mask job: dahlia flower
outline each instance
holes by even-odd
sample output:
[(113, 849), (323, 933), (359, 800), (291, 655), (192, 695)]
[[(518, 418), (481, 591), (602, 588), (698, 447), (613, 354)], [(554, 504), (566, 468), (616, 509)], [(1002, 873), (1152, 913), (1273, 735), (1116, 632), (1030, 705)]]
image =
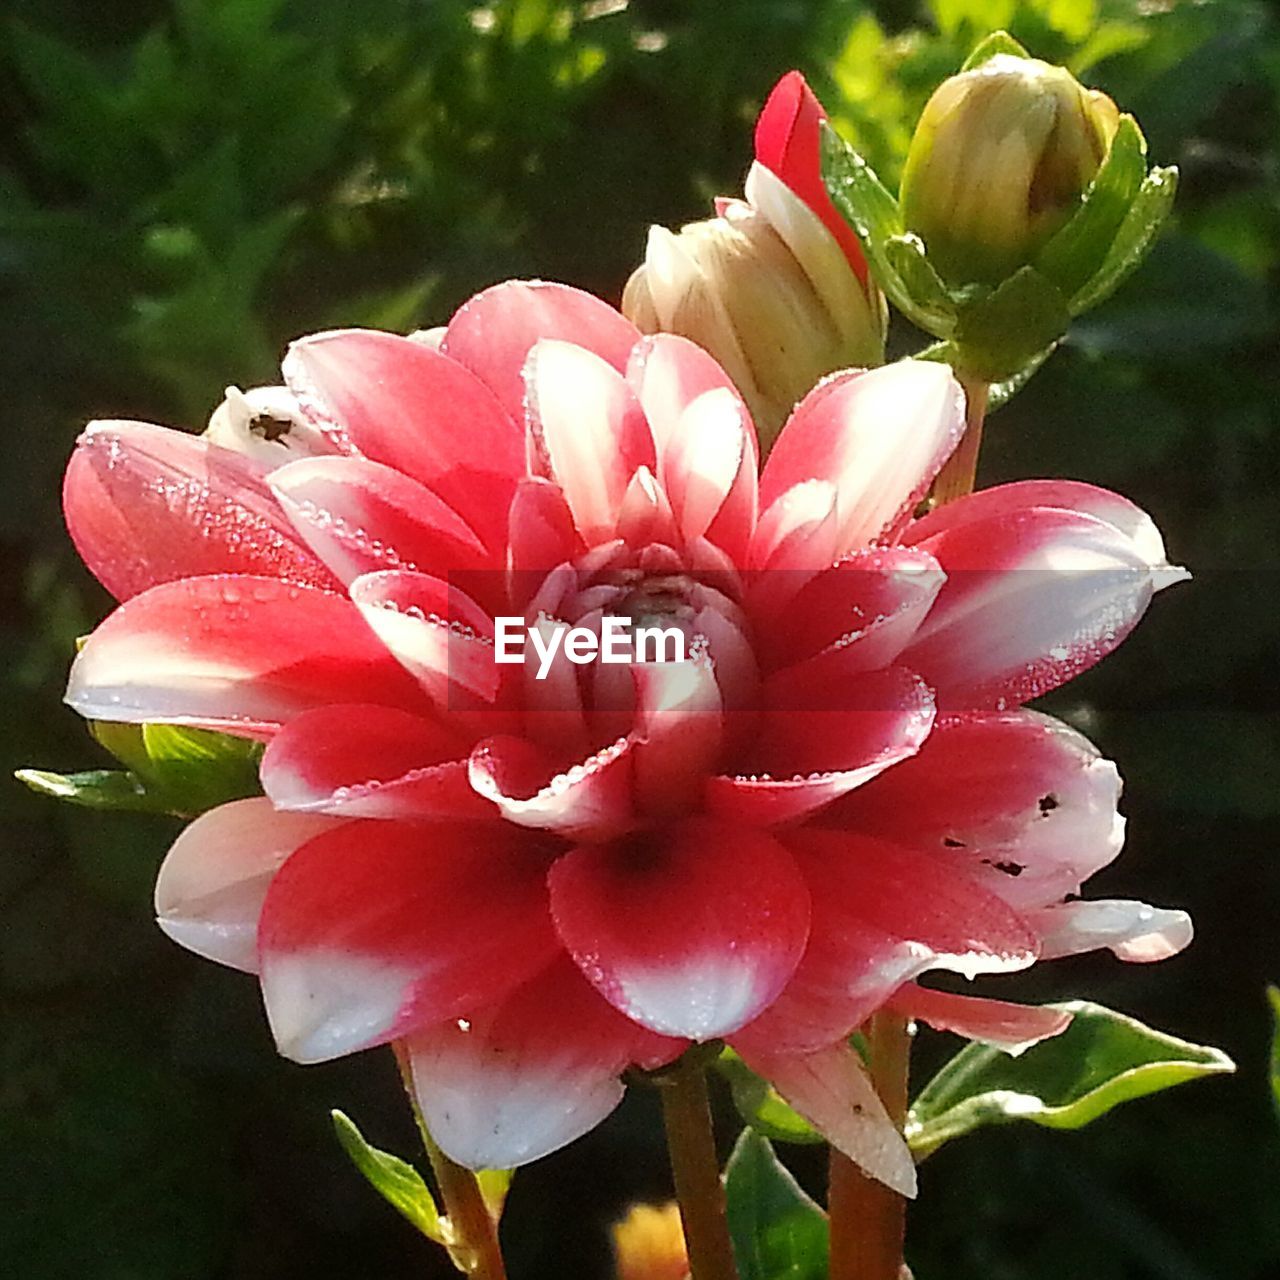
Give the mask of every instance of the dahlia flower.
[(710, 352), (728, 373), (749, 407), (761, 436), (770, 443), (797, 400), (823, 376), (840, 367), (879, 365), (883, 361), (887, 316), (884, 298), (871, 276), (855, 235), (835, 210), (823, 184), (820, 165), (820, 126), (826, 115), (799, 71), (788, 72), (773, 89), (756, 124), (754, 161), (745, 180), (744, 198), (718, 198), (715, 217), (686, 225), (676, 234), (658, 225), (650, 229), (644, 262), (627, 282), (621, 309), (644, 333), (671, 332), (690, 338)]
[[(1015, 1047), (1062, 1029), (1062, 1014), (916, 986), (929, 970), (989, 974), (1100, 946), (1128, 960), (1159, 959), (1188, 941), (1187, 917), (1130, 902), (1077, 900), (1081, 883), (1119, 851), (1118, 774), (1076, 731), (1021, 704), (1061, 684), (1120, 644), (1159, 587), (1175, 579), (1152, 521), (1122, 497), (1078, 482), (1007, 484), (914, 517), (962, 430), (962, 395), (946, 366), (911, 361), (828, 377), (796, 407), (762, 469), (754, 426), (736, 386), (704, 351), (678, 335), (645, 336), (607, 304), (565, 286), (509, 281), (476, 296), (427, 342), (355, 329), (300, 339), (284, 359), (284, 387), (229, 394), (208, 439), (133, 421), (91, 424), (71, 460), (64, 489), (68, 527), (87, 565), (122, 603), (88, 639), (72, 667), (66, 700), (87, 718), (197, 725), (262, 740), (262, 797), (226, 804), (194, 820), (166, 856), (155, 892), (160, 927), (192, 952), (258, 975), (270, 1027), (284, 1056), (313, 1063), (396, 1040), (409, 1059), (425, 1119), (443, 1150), (469, 1167), (514, 1167), (554, 1150), (597, 1124), (621, 1099), (623, 1072), (669, 1064), (691, 1044), (724, 1039), (842, 1150), (888, 1184), (910, 1194), (913, 1166), (846, 1037), (886, 1003), (958, 1032)], [(560, 651), (547, 675), (494, 660), (494, 619), (516, 615), (541, 632), (615, 616), (663, 622), (690, 641), (683, 661), (575, 665)]]

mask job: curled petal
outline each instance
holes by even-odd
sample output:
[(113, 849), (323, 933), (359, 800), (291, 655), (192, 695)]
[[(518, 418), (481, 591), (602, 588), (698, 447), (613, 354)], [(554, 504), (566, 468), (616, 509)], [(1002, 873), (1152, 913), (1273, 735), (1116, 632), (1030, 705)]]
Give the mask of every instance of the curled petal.
[(1027, 916), (1029, 923), (1040, 932), (1044, 958), (1053, 958), (1106, 948), (1123, 961), (1142, 963), (1164, 960), (1180, 952), (1191, 942), (1194, 930), (1190, 916), (1182, 910), (1155, 907), (1133, 900), (1082, 900), (1059, 904)]
[(388, 707), (336, 705), (312, 710), (294, 719), (270, 741), (260, 768), (264, 790), (279, 809), (354, 817), (430, 820), (485, 819), (492, 811), (469, 785), (466, 760), (468, 749), (465, 739), (436, 721)]
[(269, 1020), (281, 1053), (299, 1062), (322, 1061), (407, 1034), (423, 1026), (460, 1016), (501, 998), (543, 968), (558, 951), (547, 913), (543, 858), (526, 837), (495, 824), (457, 826), (355, 821), (308, 841), (280, 868), (268, 891), (258, 930), (261, 982)]
[(650, 1057), (669, 1058), (678, 1055), (684, 1045), (663, 1040), (626, 1019), (596, 993), (568, 958), (561, 958), (497, 1005), (421, 1031), (407, 1040), (415, 1091), (431, 1134), (450, 1157), (471, 1169), (518, 1167), (561, 1148), (594, 1127), (613, 1110), (624, 1094), (620, 1075), (631, 1062)]
[(839, 555), (883, 537), (910, 514), (957, 443), (963, 430), (963, 393), (946, 365), (905, 359), (894, 364), (864, 372), (850, 371), (832, 375), (807, 395), (787, 421), (763, 470), (760, 485), (760, 503), (764, 510), (794, 486), (811, 479), (829, 480), (836, 487), (837, 551)]
[(126, 600), (153, 586), (181, 578), (222, 573), (258, 574), (325, 587), (336, 585), (332, 575), (296, 534), (264, 482), (264, 468), (237, 453), (178, 431), (136, 422), (95, 422), (82, 435), (65, 473), (63, 501), (68, 530), (86, 566), (118, 600)]
[(546, 338), (563, 340), (594, 352), (620, 372), (625, 372), (631, 349), (640, 338), (640, 332), (616, 310), (590, 294), (565, 285), (538, 281), (507, 281), (480, 292), (455, 313), (447, 327), (441, 349), (487, 383), (514, 421), (524, 421), (525, 388), (522, 373), (527, 355), (538, 340)]
[(940, 561), (948, 579), (932, 610), (901, 657), (938, 689), (940, 706), (949, 710), (1001, 708), (1037, 697), (1079, 674), (1117, 647), (1143, 615), (1155, 589), (1172, 581), (1167, 571), (1153, 571), (1131, 538), (1095, 517), (1052, 508), (1033, 508), (980, 519), (945, 530), (920, 544)]
[(969, 1039), (993, 1045), (1015, 1057), (1041, 1041), (1062, 1033), (1071, 1024), (1071, 1012), (1044, 1006), (1023, 1005), (985, 998), (965, 996), (907, 984), (892, 998), (891, 1007), (909, 1016), (919, 1018), (938, 1030), (950, 1031)]
[(259, 733), (334, 699), (425, 710), (423, 693), (366, 626), (359, 610), (343, 596), (270, 578), (243, 574), (184, 579), (154, 587), (122, 605), (92, 633), (72, 666), (65, 701), (87, 718), (133, 722), (152, 721), (189, 724)]
[(656, 1032), (703, 1041), (733, 1032), (766, 1008), (787, 983), (803, 950), (808, 928), (809, 894), (788, 852), (764, 833), (696, 817), (647, 836), (573, 850), (554, 864), (549, 879), (556, 930), (587, 978), (621, 1013)]
[(158, 874), (154, 896), (158, 924), (168, 937), (196, 954), (247, 972), (258, 971), (256, 936), (262, 905), (274, 874), (293, 852), (315, 836), (342, 825), (336, 819), (320, 815), (277, 812), (268, 799), (259, 797), (231, 802), (206, 812), (185, 828), (167, 854)]
[(868, 1174), (905, 1197), (914, 1198), (917, 1189), (914, 1161), (901, 1133), (889, 1117), (857, 1053), (842, 1042), (805, 1055), (784, 1055), (749, 1049), (741, 1052), (749, 1067), (768, 1080), (783, 1098), (818, 1130), (827, 1140)]
[[(815, 572), (827, 568), (838, 559), (837, 544), (839, 532), (836, 485), (828, 480), (811, 479), (797, 484), (781, 493), (761, 514), (751, 546), (749, 563), (754, 569), (772, 571), (779, 575), (777, 581), (793, 589), (793, 584), (804, 581)], [(759, 577), (764, 582), (769, 581), (763, 574)]]

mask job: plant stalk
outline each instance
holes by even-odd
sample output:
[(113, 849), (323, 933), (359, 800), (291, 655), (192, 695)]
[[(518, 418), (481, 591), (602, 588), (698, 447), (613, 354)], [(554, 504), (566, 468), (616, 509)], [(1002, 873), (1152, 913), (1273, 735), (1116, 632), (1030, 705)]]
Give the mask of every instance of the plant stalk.
[(439, 1148), (426, 1125), (416, 1098), (409, 1055), (400, 1041), (393, 1045), (397, 1063), (416, 1123), (430, 1162), (439, 1193), (450, 1236), (448, 1250), (455, 1267), (473, 1280), (506, 1280), (506, 1271), (498, 1239), (496, 1223), (485, 1201), (474, 1172), (455, 1162)]
[[(906, 1202), (901, 1196), (866, 1175), (851, 1161), (836, 1150), (831, 1151), (828, 1202), (830, 1221), (830, 1280), (899, 1280), (906, 1271), (903, 1259)], [(873, 1015), (864, 1028), (868, 1049), (867, 1070), (894, 1124), (901, 1130), (907, 1117), (910, 1040), (909, 1020), (886, 1010)], [(966, 397), (965, 430), (960, 443), (935, 480), (932, 492), (934, 508), (973, 492), (989, 391), (987, 382), (955, 370)]]
[(701, 1063), (687, 1054), (661, 1079), (660, 1088), (669, 1153), (689, 1261), (691, 1280), (738, 1280), (728, 1228), (725, 1197), (714, 1140), (705, 1071)]

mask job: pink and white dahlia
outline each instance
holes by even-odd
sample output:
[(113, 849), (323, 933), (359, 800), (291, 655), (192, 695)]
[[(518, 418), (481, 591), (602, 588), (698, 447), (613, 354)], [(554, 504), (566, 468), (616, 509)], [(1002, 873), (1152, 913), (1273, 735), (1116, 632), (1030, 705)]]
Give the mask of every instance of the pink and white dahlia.
[[(471, 1167), (521, 1165), (581, 1135), (617, 1105), (627, 1067), (657, 1068), (695, 1043), (725, 1039), (842, 1149), (892, 1186), (910, 1191), (913, 1169), (845, 1038), (886, 1002), (962, 1033), (1016, 1046), (1062, 1029), (1061, 1014), (917, 987), (931, 969), (980, 975), (1100, 946), (1131, 960), (1159, 959), (1188, 941), (1187, 917), (1129, 902), (1081, 902), (1076, 892), (1121, 846), (1117, 772), (1074, 730), (1021, 704), (1064, 682), (1118, 646), (1171, 572), (1153, 522), (1122, 497), (1081, 483), (1041, 481), (1002, 486), (912, 518), (962, 431), (962, 394), (946, 367), (912, 361), (829, 377), (796, 407), (764, 466), (741, 395), (707, 353), (677, 335), (644, 336), (608, 305), (563, 285), (510, 282), (480, 293), (428, 342), (357, 329), (309, 336), (290, 347), (281, 388), (229, 393), (206, 439), (131, 421), (92, 424), (71, 459), (64, 492), (68, 525), (85, 562), (121, 602), (76, 657), (66, 699), (88, 718), (201, 725), (263, 740), (262, 797), (221, 806), (191, 823), (166, 857), (155, 893), (161, 928), (191, 951), (256, 974), (281, 1053), (311, 1063), (398, 1039), (408, 1050), (427, 1123), (446, 1152)], [(689, 642), (682, 661), (577, 664), (560, 649), (547, 667), (495, 662), (495, 617), (518, 617), (541, 637), (619, 617), (675, 629)]]

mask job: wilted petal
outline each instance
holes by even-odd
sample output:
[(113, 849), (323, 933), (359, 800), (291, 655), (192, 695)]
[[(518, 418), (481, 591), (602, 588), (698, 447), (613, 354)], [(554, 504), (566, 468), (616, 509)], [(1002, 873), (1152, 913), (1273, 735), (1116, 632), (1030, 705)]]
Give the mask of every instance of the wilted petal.
[(735, 1031), (770, 1004), (789, 979), (802, 952), (808, 928), (808, 891), (789, 854), (765, 833), (696, 817), (652, 835), (572, 851), (555, 864), (549, 876), (553, 914), (559, 935), (588, 979), (612, 1004), (631, 1019), (659, 1033), (704, 1041)]

